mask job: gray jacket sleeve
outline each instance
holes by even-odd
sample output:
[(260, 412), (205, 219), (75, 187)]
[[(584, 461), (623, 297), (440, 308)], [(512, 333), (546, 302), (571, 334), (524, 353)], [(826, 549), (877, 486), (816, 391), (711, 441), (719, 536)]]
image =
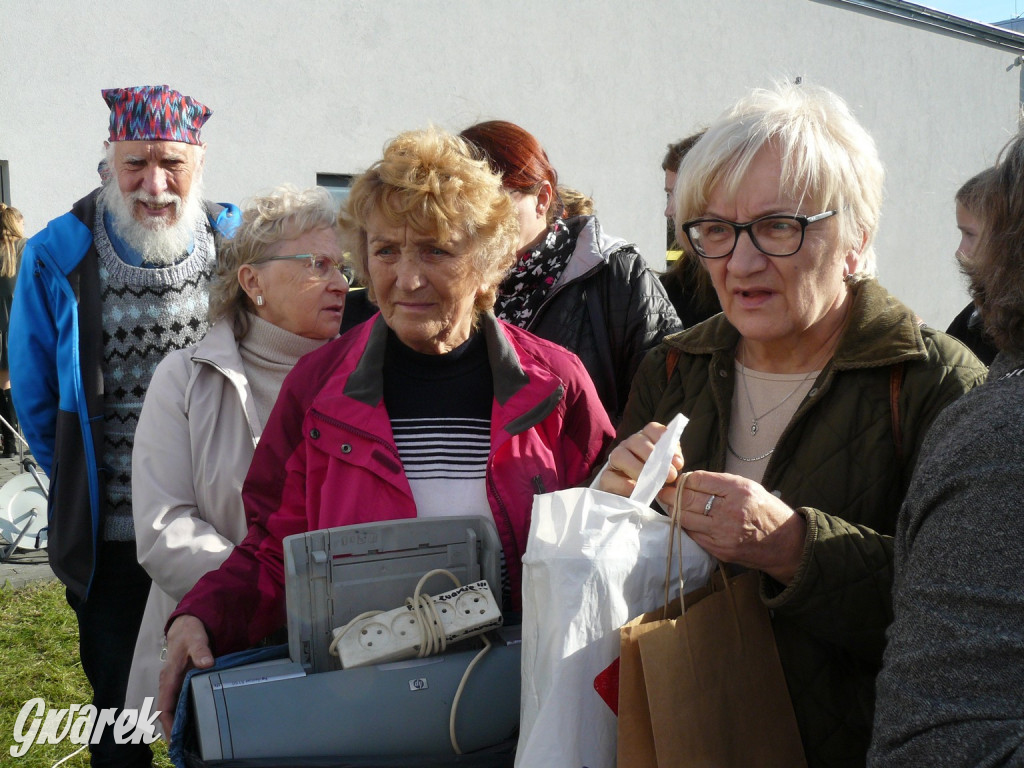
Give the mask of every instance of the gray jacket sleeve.
[(894, 621), (889, 631), (883, 671), (878, 679), (873, 742), (869, 758), (870, 766), (1024, 766), (1024, 468), (1024, 376), (987, 384), (954, 403), (941, 415), (930, 432), (900, 516), (895, 543)]

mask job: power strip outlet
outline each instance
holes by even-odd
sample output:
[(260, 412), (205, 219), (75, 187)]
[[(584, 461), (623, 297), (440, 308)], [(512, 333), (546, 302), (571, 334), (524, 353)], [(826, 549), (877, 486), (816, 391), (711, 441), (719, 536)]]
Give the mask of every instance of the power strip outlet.
[[(349, 628), (337, 643), (337, 650), (343, 669), (418, 657), (422, 640), (418, 614), (410, 607), (406, 605), (359, 621)], [(432, 597), (442, 623), (443, 631), (448, 643), (464, 639), (501, 626), (504, 619), (485, 579)], [(334, 628), (336, 639), (344, 628)]]

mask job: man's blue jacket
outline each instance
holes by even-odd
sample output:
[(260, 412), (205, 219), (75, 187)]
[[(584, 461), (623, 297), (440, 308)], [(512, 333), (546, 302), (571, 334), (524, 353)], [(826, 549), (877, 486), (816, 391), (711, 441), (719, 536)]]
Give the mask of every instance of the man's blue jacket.
[[(80, 599), (86, 600), (94, 573), (103, 504), (103, 472), (100, 462), (104, 431), (103, 331), (98, 258), (92, 235), (99, 189), (75, 203), (70, 212), (54, 220), (26, 243), (12, 307), (9, 338), (9, 360), (13, 398), (20, 425), (36, 461), (49, 478), (48, 519), (48, 560), (56, 576)], [(236, 206), (205, 203), (206, 213), (216, 234), (232, 237), (241, 217)]]

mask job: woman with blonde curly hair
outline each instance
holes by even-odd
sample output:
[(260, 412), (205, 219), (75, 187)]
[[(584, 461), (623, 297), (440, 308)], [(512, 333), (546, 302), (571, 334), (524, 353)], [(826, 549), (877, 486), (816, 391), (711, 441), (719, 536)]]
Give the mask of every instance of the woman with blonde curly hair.
[(580, 359), (565, 350), (495, 318), (492, 312), (497, 287), (515, 258), (518, 229), (515, 206), (486, 162), (472, 158), (463, 140), (435, 129), (402, 133), (386, 146), (383, 157), (355, 181), (339, 223), (352, 241), (356, 270), (381, 313), (301, 361), (287, 381), (258, 447), (242, 493), (250, 531), (218, 571), (207, 574), (177, 607), (168, 629), (168, 657), (158, 705), (168, 726), (184, 673), (190, 666), (209, 667), (214, 646), (219, 655), (251, 646), (281, 627), (285, 621), (282, 540), (287, 535), (341, 525), (418, 517), (477, 514), (493, 520), (502, 544), (504, 569), (500, 603), (519, 609), (521, 562), (534, 494), (581, 484), (601, 460), (613, 430)]
[(242, 482), (285, 377), (300, 357), (337, 336), (348, 287), (333, 202), (323, 188), (302, 190), (286, 185), (246, 203), (236, 235), (218, 251), (218, 267), (210, 292), (210, 330), (195, 347), (173, 352), (157, 367), (148, 390), (136, 432), (133, 456), (133, 512), (139, 561), (153, 581), (137, 643), (128, 688), (127, 707), (140, 707), (145, 697), (156, 696), (164, 625), (173, 608), (203, 574), (220, 566), (247, 530), (241, 495)]
[(8, 357), (8, 338), (10, 314), (16, 280), (21, 260), (21, 254), (25, 243), (24, 226), (24, 218), (18, 209), (0, 203), (0, 416), (4, 421), (0, 423), (0, 431), (3, 437), (2, 458), (9, 458), (15, 455), (17, 449), (14, 431), (16, 419), (11, 399)]

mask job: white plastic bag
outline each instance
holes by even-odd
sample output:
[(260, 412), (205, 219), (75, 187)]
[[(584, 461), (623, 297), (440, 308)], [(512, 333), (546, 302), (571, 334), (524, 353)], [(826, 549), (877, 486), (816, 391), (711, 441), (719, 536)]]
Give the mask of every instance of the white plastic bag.
[[(670, 545), (671, 529), (669, 519), (649, 508), (667, 475), (673, 452), (686, 421), (681, 414), (674, 418), (643, 469), (630, 499), (591, 488), (576, 488), (536, 496), (523, 564), (522, 687), (520, 735), (515, 766), (525, 768), (615, 768), (617, 717), (595, 689), (595, 679), (618, 658), (619, 628), (633, 617), (663, 605), (665, 596), (666, 558)], [(682, 570), (686, 592), (705, 585), (712, 569), (713, 559), (681, 531)], [(671, 574), (678, 574), (678, 563), (673, 561)]]

